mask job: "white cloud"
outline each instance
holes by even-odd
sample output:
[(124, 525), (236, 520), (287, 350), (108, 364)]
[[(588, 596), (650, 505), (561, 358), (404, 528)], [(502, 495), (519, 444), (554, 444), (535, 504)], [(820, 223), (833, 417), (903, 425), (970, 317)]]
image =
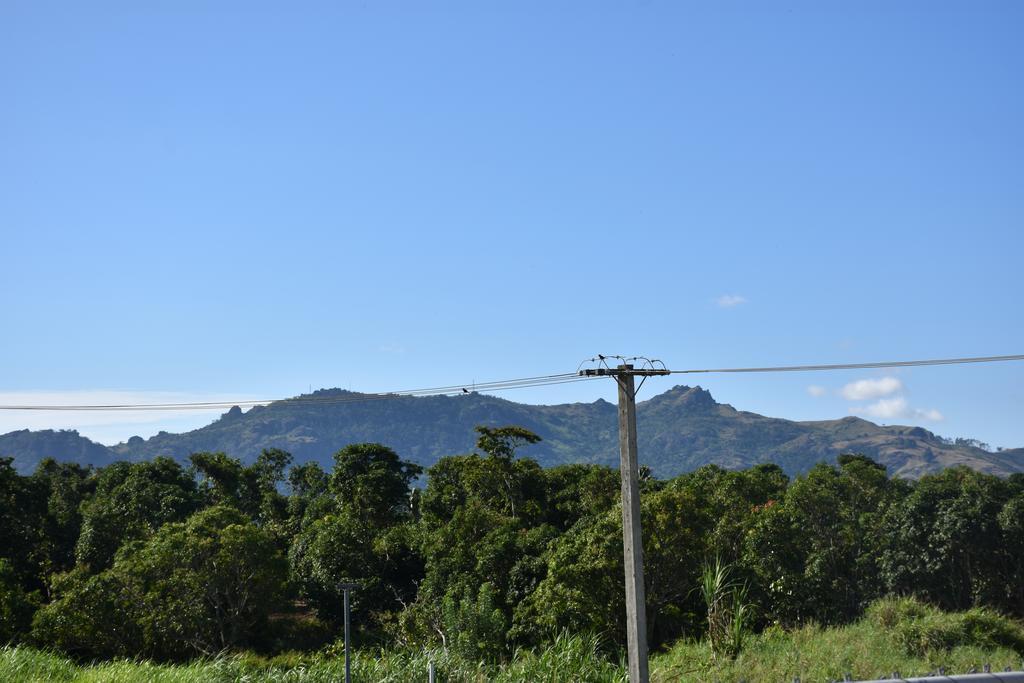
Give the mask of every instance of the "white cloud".
[(816, 385), (809, 385), (807, 389), (808, 394), (814, 397), (820, 397), (824, 396), (827, 392), (826, 388)]
[[(23, 429), (74, 429), (79, 431), (82, 435), (108, 445), (123, 441), (134, 435), (151, 436), (162, 430), (173, 431), (184, 431), (208, 424), (225, 412), (224, 407), (199, 410), (132, 410), (74, 411), (0, 410), (0, 434)], [(12, 391), (0, 392), (0, 405), (110, 405), (239, 401), (258, 397), (218, 394), (197, 394), (178, 392), (156, 392), (121, 390), (77, 390), (73, 391)]]
[(853, 382), (844, 386), (841, 391), (842, 396), (848, 400), (856, 401), (873, 399), (891, 395), (899, 391), (904, 387), (899, 379), (892, 377), (884, 377), (876, 379), (866, 379)]
[(718, 297), (715, 301), (719, 307), (726, 308), (731, 308), (746, 303), (747, 300), (744, 296), (736, 294), (727, 294)]
[(914, 414), (917, 418), (930, 421), (940, 421), (944, 420), (944, 415), (939, 411), (935, 409), (915, 409)]
[(855, 406), (850, 408), (851, 413), (882, 420), (900, 419), (930, 421), (940, 421), (944, 419), (942, 413), (935, 409), (927, 409), (911, 408), (904, 396), (897, 396), (890, 398), (884, 398), (865, 406)]
[(891, 419), (905, 417), (908, 412), (908, 406), (906, 400), (901, 396), (890, 398), (882, 399), (872, 404), (865, 406), (851, 409), (851, 412), (857, 412), (861, 414), (880, 419)]

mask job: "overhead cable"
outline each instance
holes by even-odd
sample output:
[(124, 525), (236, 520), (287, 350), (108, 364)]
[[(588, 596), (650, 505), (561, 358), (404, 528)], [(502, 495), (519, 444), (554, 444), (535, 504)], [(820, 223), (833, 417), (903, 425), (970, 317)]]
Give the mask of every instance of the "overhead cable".
[[(226, 409), (236, 406), (247, 407), (279, 403), (291, 405), (339, 404), (429, 396), (452, 396), (483, 392), (496, 392), (514, 389), (548, 386), (592, 380), (596, 377), (579, 376), (574, 372), (503, 380), (376, 393), (356, 393), (313, 395), (272, 399), (244, 399), (229, 401), (103, 404), (0, 405), (0, 410), (13, 411), (169, 411)], [(1013, 355), (858, 363), (703, 369), (670, 370), (668, 374), (757, 373), (822, 371), (929, 366), (1002, 362), (1024, 360), (1024, 354)], [(607, 356), (599, 359), (614, 358), (620, 357)]]
[(978, 357), (898, 361), (888, 361), (860, 363), (758, 367), (674, 370), (670, 371), (671, 374), (726, 373), (757, 373), (818, 371), (908, 367), (945, 365), (1017, 361), (1024, 360), (1024, 354), (1014, 355)]
[(291, 405), (300, 404), (340, 404), (414, 397), (439, 396), (452, 396), (483, 392), (492, 392), (586, 381), (592, 378), (579, 377), (574, 373), (559, 374), (488, 382), (419, 389), (392, 391), (380, 393), (354, 393), (300, 396), (292, 398), (264, 399), (246, 399), (219, 401), (159, 403), (94, 404), (0, 405), (0, 410), (17, 411), (162, 411), (201, 410), (227, 409), (235, 406), (246, 407), (279, 403)]

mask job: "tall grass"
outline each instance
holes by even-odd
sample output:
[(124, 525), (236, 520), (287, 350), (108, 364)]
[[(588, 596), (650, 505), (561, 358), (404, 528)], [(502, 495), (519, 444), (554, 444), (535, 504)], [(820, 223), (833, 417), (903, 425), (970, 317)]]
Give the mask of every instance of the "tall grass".
[(888, 599), (876, 602), (859, 622), (845, 627), (825, 628), (812, 624), (790, 631), (772, 627), (761, 634), (749, 636), (743, 650), (733, 659), (716, 658), (708, 642), (681, 642), (657, 658), (652, 665), (652, 679), (660, 683), (683, 681), (713, 681), (724, 683), (743, 681), (781, 683), (798, 677), (805, 683), (813, 683), (840, 680), (849, 672), (855, 680), (884, 678), (897, 671), (904, 676), (926, 675), (944, 666), (947, 673), (966, 673), (989, 662), (996, 671), (1008, 666), (1020, 671), (1024, 654), (1024, 626), (988, 610), (972, 610), (961, 613), (945, 613), (910, 599)]
[[(164, 665), (147, 662), (119, 661), (82, 666), (52, 653), (21, 647), (0, 648), (0, 680), (12, 683), (47, 681), (82, 683), (193, 683), (335, 683), (344, 677), (343, 658), (323, 653), (310, 655), (287, 654), (268, 659), (246, 654), (232, 655), (180, 665)], [(496, 665), (466, 661), (443, 650), (431, 651), (396, 650), (377, 652), (356, 650), (352, 662), (353, 681), (381, 683), (407, 683), (427, 680), (429, 661), (435, 663), (438, 680), (445, 683), (518, 683), (522, 681), (553, 683), (622, 683), (627, 680), (624, 666), (608, 662), (600, 653), (600, 640), (592, 636), (563, 634), (548, 648), (541, 651), (519, 650), (508, 664)]]
[[(982, 608), (960, 613), (944, 613), (910, 599), (882, 600), (871, 606), (862, 620), (846, 627), (830, 628), (809, 625), (788, 632), (775, 627), (756, 635), (747, 635), (743, 649), (733, 658), (716, 657), (708, 640), (683, 642), (652, 659), (652, 679), (657, 683), (680, 682), (749, 682), (782, 683), (798, 676), (806, 683), (842, 680), (846, 672), (861, 680), (885, 677), (898, 670), (903, 676), (923, 675), (944, 666), (947, 673), (965, 673), (988, 662), (997, 671), (1009, 666), (1020, 670), (1024, 656), (1024, 625)], [(80, 665), (56, 654), (23, 647), (0, 647), (0, 681), (15, 683), (46, 681), (82, 683), (223, 683), (325, 683), (343, 680), (344, 664), (335, 647), (315, 654), (289, 653), (270, 658), (247, 654), (229, 655), (175, 666), (136, 661), (119, 661)], [(593, 636), (563, 634), (546, 650), (517, 650), (511, 660), (501, 666), (468, 661), (443, 650), (354, 651), (353, 681), (387, 683), (426, 681), (429, 662), (434, 661), (440, 683), (517, 683), (524, 681), (547, 683), (622, 683), (627, 680), (624, 663), (608, 661), (601, 653), (601, 642)]]

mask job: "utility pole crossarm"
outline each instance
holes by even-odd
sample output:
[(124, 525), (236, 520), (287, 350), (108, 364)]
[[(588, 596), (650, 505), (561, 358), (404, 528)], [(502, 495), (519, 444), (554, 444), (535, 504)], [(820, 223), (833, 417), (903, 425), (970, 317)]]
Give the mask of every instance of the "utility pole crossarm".
[(608, 376), (618, 377), (623, 375), (640, 376), (663, 376), (670, 375), (671, 371), (664, 369), (637, 369), (627, 366), (626, 367), (610, 368), (591, 368), (579, 370), (577, 375), (585, 377)]

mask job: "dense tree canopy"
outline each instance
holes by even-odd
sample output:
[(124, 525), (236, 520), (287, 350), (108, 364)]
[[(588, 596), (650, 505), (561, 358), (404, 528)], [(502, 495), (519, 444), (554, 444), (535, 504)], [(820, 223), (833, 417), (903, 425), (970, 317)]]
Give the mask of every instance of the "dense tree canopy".
[(171, 458), (159, 457), (151, 461), (138, 463), (118, 462), (98, 471), (95, 484), (95, 493), (82, 503), (82, 529), (76, 545), (75, 553), (78, 563), (94, 572), (102, 571), (111, 564), (117, 551), (127, 542), (147, 538), (165, 524), (184, 520), (201, 506), (202, 499), (194, 476)]
[[(340, 584), (354, 582), (353, 621), (363, 642), (439, 644), (469, 657), (499, 661), (519, 646), (543, 644), (562, 630), (599, 632), (614, 647), (624, 641), (621, 524), (618, 471), (597, 465), (568, 465), (547, 469), (515, 452), (540, 438), (521, 427), (479, 427), (476, 453), (444, 457), (426, 472), (380, 443), (351, 444), (338, 451), (330, 472), (313, 463), (294, 464), (288, 452), (269, 448), (246, 463), (223, 453), (195, 452), (186, 466), (168, 457), (91, 469), (46, 459), (30, 477), (17, 474), (8, 459), (0, 459), (0, 641), (31, 642), (82, 657), (146, 657), (170, 661), (244, 647), (268, 652), (313, 646), (335, 637), (342, 618)], [(914, 482), (889, 478), (884, 468), (864, 456), (844, 455), (791, 481), (778, 465), (766, 464), (736, 472), (709, 465), (667, 481), (645, 477), (641, 486), (649, 635), (655, 647), (703, 633), (708, 619), (697, 588), (703, 566), (713, 559), (727, 563), (748, 598), (753, 629), (773, 624), (846, 623), (858, 617), (872, 600), (888, 594), (913, 595), (948, 609), (984, 605), (1024, 617), (1024, 476), (1003, 479), (955, 468)]]

